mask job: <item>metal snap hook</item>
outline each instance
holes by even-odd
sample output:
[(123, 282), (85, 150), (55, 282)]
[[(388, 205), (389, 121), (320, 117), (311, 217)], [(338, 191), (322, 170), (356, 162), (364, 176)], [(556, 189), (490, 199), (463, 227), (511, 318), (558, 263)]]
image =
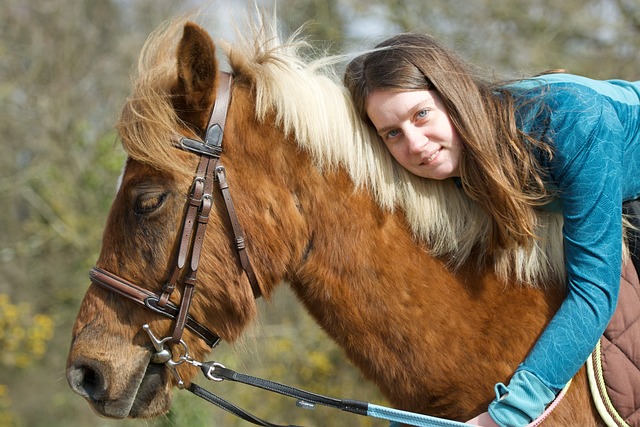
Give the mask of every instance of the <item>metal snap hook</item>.
[(171, 337), (167, 337), (163, 339), (158, 339), (151, 330), (148, 324), (144, 324), (142, 328), (148, 335), (156, 352), (151, 359), (151, 363), (164, 364), (173, 375), (177, 382), (177, 388), (184, 389), (184, 383), (180, 375), (177, 370), (177, 367), (186, 361), (191, 359), (189, 355), (188, 348), (185, 342), (181, 340), (180, 343), (184, 353), (178, 356), (177, 360), (174, 360), (174, 356), (171, 350), (164, 345), (173, 338)]

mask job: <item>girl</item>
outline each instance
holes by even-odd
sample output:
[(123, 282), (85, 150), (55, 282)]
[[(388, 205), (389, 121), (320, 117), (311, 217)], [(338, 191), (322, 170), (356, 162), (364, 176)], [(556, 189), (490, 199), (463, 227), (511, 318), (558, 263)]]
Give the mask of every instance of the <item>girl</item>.
[(508, 383), (495, 385), (496, 398), (487, 409), (491, 417), (499, 426), (524, 426), (537, 418), (584, 363), (604, 331), (616, 307), (620, 280), (622, 239), (621, 211), (623, 202), (640, 197), (640, 180), (631, 179), (640, 171), (640, 82), (598, 81), (567, 74), (550, 74), (502, 85), (492, 85), (474, 76), (463, 61), (432, 38), (424, 35), (404, 34), (387, 39), (373, 50), (356, 58), (348, 65), (344, 80), (356, 106), (364, 119), (374, 127), (397, 162), (413, 174), (428, 179), (455, 179), (463, 191), (486, 211), (492, 220), (492, 232), (488, 246), (490, 251), (531, 245), (536, 237), (536, 208), (561, 210), (564, 220), (563, 234), (568, 291), (562, 305)]

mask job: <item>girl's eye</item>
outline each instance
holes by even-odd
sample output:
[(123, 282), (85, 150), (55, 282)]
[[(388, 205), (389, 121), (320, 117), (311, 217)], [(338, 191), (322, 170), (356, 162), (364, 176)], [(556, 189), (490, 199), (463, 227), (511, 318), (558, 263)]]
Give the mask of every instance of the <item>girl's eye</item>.
[(424, 109), (422, 110), (420, 110), (416, 115), (417, 118), (420, 119), (427, 117), (428, 113), (428, 110)]
[(395, 129), (390, 131), (386, 134), (386, 138), (392, 138), (396, 137), (399, 133), (399, 130)]

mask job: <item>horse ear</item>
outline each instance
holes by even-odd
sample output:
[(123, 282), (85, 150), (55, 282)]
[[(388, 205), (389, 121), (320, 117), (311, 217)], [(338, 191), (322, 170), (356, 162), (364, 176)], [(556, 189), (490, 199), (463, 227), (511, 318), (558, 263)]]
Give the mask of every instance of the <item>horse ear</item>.
[(204, 129), (208, 120), (208, 114), (215, 99), (217, 80), (217, 73), (218, 65), (215, 55), (215, 46), (211, 38), (206, 31), (194, 23), (189, 22), (184, 25), (183, 35), (177, 49), (177, 85), (174, 95), (174, 107), (182, 120), (195, 126), (199, 129)]

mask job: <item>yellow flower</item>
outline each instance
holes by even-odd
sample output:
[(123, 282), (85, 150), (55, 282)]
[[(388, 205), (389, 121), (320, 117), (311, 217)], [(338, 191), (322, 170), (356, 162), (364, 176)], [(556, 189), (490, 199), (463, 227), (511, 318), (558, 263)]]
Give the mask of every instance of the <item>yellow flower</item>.
[(53, 338), (54, 330), (54, 321), (50, 316), (42, 314), (33, 314), (30, 305), (26, 303), (15, 305), (10, 302), (8, 295), (0, 293), (0, 347), (3, 351), (0, 357), (0, 366), (24, 368), (43, 356), (47, 349), (47, 343)]

